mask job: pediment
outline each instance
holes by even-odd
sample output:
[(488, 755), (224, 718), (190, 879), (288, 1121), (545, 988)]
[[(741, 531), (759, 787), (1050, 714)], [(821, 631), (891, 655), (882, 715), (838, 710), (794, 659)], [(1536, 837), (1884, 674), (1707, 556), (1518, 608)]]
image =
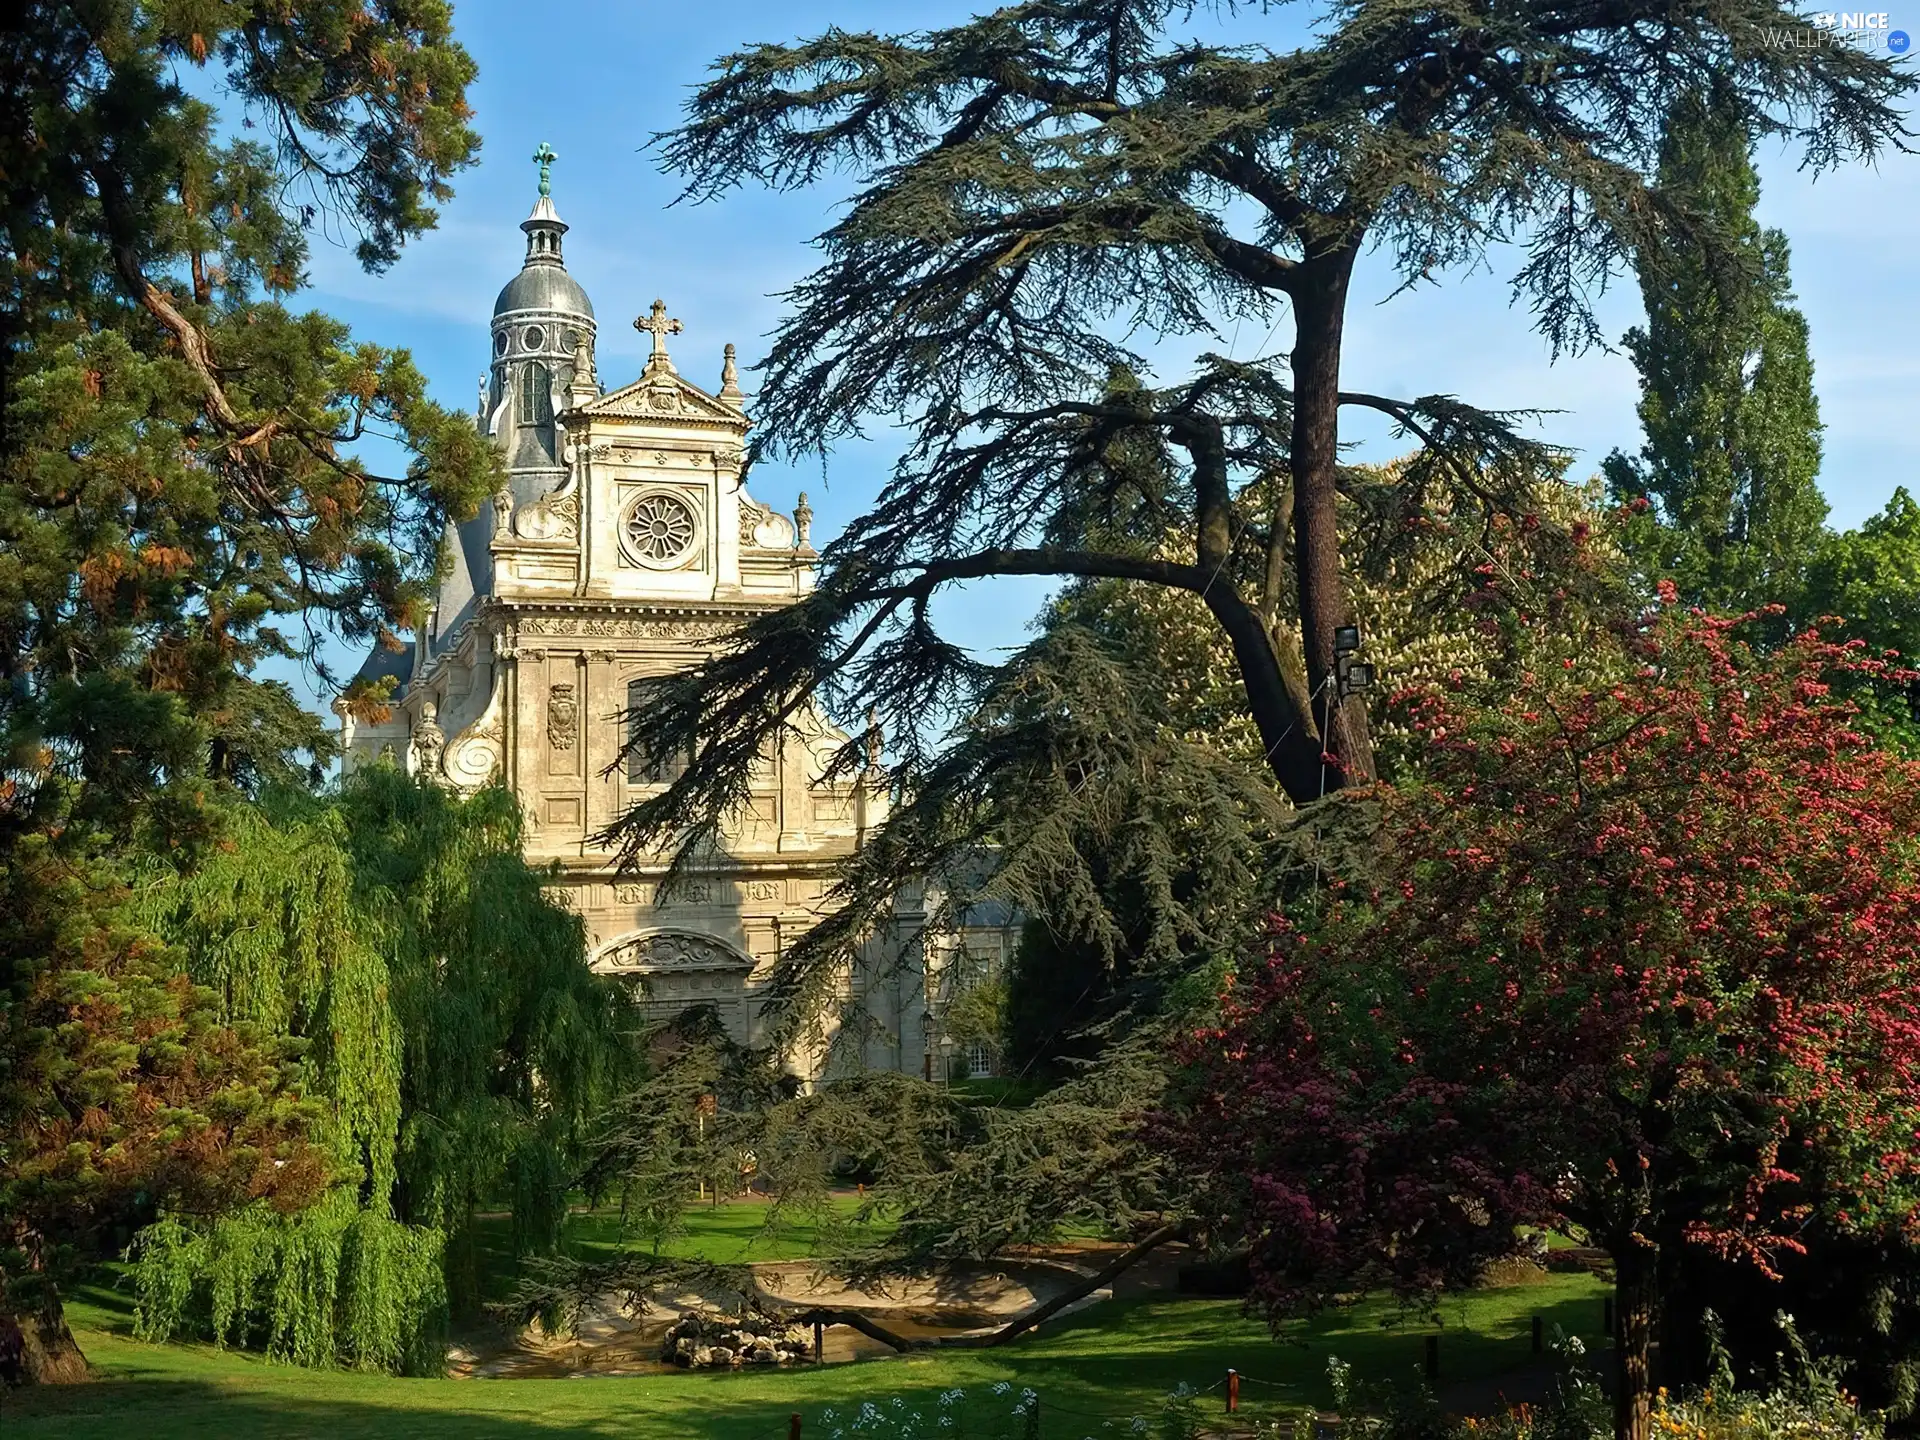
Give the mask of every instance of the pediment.
[(707, 425), (721, 425), (743, 432), (750, 423), (744, 413), (714, 397), (669, 369), (654, 369), (644, 373), (637, 381), (579, 406), (576, 412), (597, 420)]
[(700, 972), (747, 972), (753, 968), (753, 962), (720, 940), (708, 936), (682, 932), (656, 932), (624, 938), (605, 948), (596, 958), (595, 967), (645, 974)]

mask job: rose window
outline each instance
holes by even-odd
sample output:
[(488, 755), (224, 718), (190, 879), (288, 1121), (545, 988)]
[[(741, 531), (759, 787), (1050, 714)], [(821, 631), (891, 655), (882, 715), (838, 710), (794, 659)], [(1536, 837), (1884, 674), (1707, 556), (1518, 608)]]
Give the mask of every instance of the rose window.
[(627, 509), (622, 531), (628, 547), (635, 557), (649, 564), (661, 564), (673, 561), (683, 555), (693, 543), (696, 526), (692, 511), (679, 499), (664, 493), (642, 496)]

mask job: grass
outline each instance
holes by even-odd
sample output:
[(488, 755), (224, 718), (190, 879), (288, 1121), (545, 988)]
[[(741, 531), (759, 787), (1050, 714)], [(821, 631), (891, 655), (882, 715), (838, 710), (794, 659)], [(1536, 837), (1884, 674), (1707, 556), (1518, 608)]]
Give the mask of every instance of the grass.
[[(562, 1440), (567, 1437), (619, 1437), (623, 1440), (775, 1440), (786, 1435), (789, 1412), (802, 1413), (808, 1440), (828, 1434), (821, 1410), (903, 1395), (913, 1404), (955, 1386), (981, 1401), (984, 1387), (1003, 1380), (1042, 1396), (1040, 1440), (1075, 1440), (1099, 1432), (1099, 1417), (1151, 1416), (1173, 1386), (1213, 1387), (1231, 1365), (1244, 1375), (1243, 1409), (1258, 1414), (1329, 1404), (1324, 1362), (1336, 1353), (1364, 1377), (1407, 1375), (1420, 1365), (1425, 1336), (1437, 1330), (1378, 1302), (1292, 1324), (1279, 1342), (1234, 1302), (1153, 1298), (1104, 1304), (1003, 1350), (938, 1352), (810, 1370), (520, 1381), (408, 1380), (354, 1373), (305, 1371), (203, 1346), (143, 1344), (130, 1339), (123, 1298), (96, 1290), (69, 1307), (78, 1337), (100, 1377), (98, 1384), (30, 1392), (0, 1402), (0, 1429), (12, 1440), (184, 1440), (189, 1437), (270, 1436), (287, 1440)], [(1530, 1320), (1535, 1314), (1598, 1347), (1602, 1289), (1590, 1276), (1553, 1274), (1528, 1284), (1480, 1291), (1445, 1304), (1439, 1325), (1443, 1387), (1505, 1373), (1530, 1361)], [(1202, 1399), (1208, 1415), (1219, 1416), (1216, 1390)]]
[[(806, 1258), (823, 1252), (821, 1228), (813, 1219), (791, 1212), (783, 1214), (776, 1230), (767, 1229), (772, 1206), (764, 1200), (734, 1200), (715, 1205), (700, 1204), (688, 1208), (683, 1217), (684, 1230), (659, 1247), (664, 1256), (730, 1265)], [(624, 1233), (618, 1209), (580, 1209), (569, 1217), (564, 1234), (565, 1249), (580, 1259), (610, 1259), (623, 1247), (637, 1244), (632, 1235)], [(489, 1298), (501, 1293), (513, 1274), (508, 1217), (483, 1217), (476, 1226), (480, 1268)], [(829, 1203), (841, 1221), (850, 1220), (863, 1201), (853, 1195), (835, 1195)]]

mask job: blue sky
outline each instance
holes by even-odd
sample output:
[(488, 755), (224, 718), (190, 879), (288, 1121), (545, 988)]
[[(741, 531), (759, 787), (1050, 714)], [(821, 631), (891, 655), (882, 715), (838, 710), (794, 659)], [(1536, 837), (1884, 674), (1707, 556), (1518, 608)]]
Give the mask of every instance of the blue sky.
[[(536, 195), (532, 150), (544, 139), (561, 155), (553, 173), (553, 200), (570, 226), (567, 264), (590, 293), (601, 324), (598, 366), (604, 384), (623, 384), (644, 362), (644, 342), (629, 324), (659, 294), (687, 327), (672, 343), (676, 364), (697, 383), (717, 386), (722, 345), (737, 343), (743, 362), (759, 357), (781, 311), (776, 295), (812, 268), (808, 240), (826, 226), (832, 190), (777, 196), (747, 190), (715, 205), (670, 207), (677, 189), (642, 149), (650, 133), (674, 125), (685, 97), (716, 57), (746, 42), (806, 37), (828, 27), (898, 30), (951, 22), (973, 7), (965, 0), (744, 0), (710, 6), (606, 0), (456, 0), (456, 28), (481, 70), (471, 96), (485, 144), (479, 165), (461, 175), (437, 228), (382, 277), (360, 273), (347, 245), (316, 237), (308, 302), (344, 318), (366, 340), (410, 347), (442, 403), (469, 410), (488, 355), (487, 325), (495, 293), (519, 267), (524, 245), (518, 226)], [(1920, 351), (1907, 310), (1920, 234), (1920, 157), (1902, 156), (1810, 181), (1787, 155), (1762, 155), (1762, 220), (1789, 235), (1798, 300), (1808, 319), (1827, 441), (1822, 481), (1837, 525), (1853, 525), (1882, 506), (1897, 484), (1913, 486), (1911, 413), (1920, 402)], [(1554, 408), (1539, 434), (1577, 451), (1576, 471), (1589, 474), (1611, 447), (1637, 445), (1635, 373), (1623, 355), (1595, 353), (1553, 364), (1523, 311), (1507, 306), (1512, 257), (1495, 255), (1489, 269), (1381, 303), (1393, 287), (1385, 256), (1362, 260), (1348, 323), (1345, 386), (1394, 396), (1446, 392), (1483, 406)], [(756, 471), (755, 496), (785, 509), (804, 488), (816, 510), (816, 539), (828, 538), (875, 493), (892, 449), (883, 424), (869, 444), (844, 447), (822, 469)], [(957, 639), (988, 647), (1018, 642), (1042, 592), (1036, 586), (996, 581), (946, 609)], [(1287, 346), (1288, 326), (1226, 324), (1225, 333), (1241, 356)], [(1604, 331), (1616, 337), (1641, 317), (1636, 290), (1627, 278), (1602, 303)], [(1398, 449), (1379, 428), (1355, 428), (1362, 458), (1386, 458)], [(1277, 41), (1289, 38), (1305, 8), (1261, 22)]]

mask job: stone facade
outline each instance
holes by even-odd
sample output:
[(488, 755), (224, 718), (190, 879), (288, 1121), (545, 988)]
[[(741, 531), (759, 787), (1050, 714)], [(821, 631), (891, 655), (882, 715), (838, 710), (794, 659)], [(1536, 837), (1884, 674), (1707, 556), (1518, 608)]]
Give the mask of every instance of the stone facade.
[[(595, 376), (593, 307), (562, 263), (563, 224), (547, 196), (544, 175), (522, 271), (501, 291), (492, 322), (493, 363), (482, 385), (476, 421), (501, 449), (510, 479), (490, 508), (447, 533), (450, 567), (432, 620), (405, 650), (371, 655), (360, 675), (396, 679), (390, 718), (373, 725), (341, 712), (344, 769), (387, 759), (464, 789), (502, 779), (524, 808), (529, 859), (560, 864), (559, 897), (584, 918), (595, 968), (637, 978), (656, 1007), (713, 1004), (737, 1040), (761, 1044), (765, 1031), (756, 994), (791, 938), (813, 925), (836, 869), (886, 813), (884, 788), (868, 781), (822, 784), (823, 766), (847, 735), (811, 712), (756, 777), (746, 815), (723, 836), (722, 859), (663, 900), (658, 893), (664, 863), (621, 875), (593, 837), (667, 778), (660, 768), (620, 760), (627, 710), (645, 703), (647, 682), (693, 663), (741, 620), (809, 593), (815, 559), (805, 492), (785, 514), (749, 495), (740, 475), (748, 417), (729, 345), (717, 390), (704, 391), (675, 370), (666, 341), (682, 328), (659, 300), (634, 325), (651, 338), (652, 355), (637, 380), (605, 392)], [(907, 903), (843, 989), (877, 1022), (860, 1058), (865, 1065), (944, 1074), (949, 1057), (940, 1033), (942, 973), (955, 974), (954, 954), (1004, 955), (1011, 932), (1003, 917), (985, 916), (964, 935), (924, 936), (924, 904)], [(789, 1054), (789, 1069), (810, 1082), (822, 1073), (822, 1052)]]

